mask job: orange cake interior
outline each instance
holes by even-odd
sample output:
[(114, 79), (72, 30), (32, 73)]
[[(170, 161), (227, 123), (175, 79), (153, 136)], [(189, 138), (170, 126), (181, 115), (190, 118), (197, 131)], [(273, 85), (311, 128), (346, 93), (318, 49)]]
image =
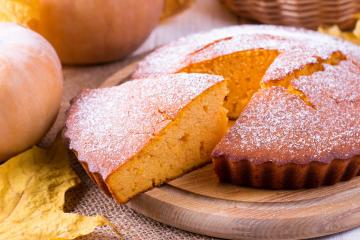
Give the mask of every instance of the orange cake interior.
[(327, 59), (323, 59), (319, 58), (317, 62), (308, 64), (299, 69), (292, 72), (281, 79), (274, 79), (265, 83), (261, 81), (266, 71), (280, 53), (276, 50), (256, 49), (250, 50), (237, 52), (217, 57), (212, 59), (191, 64), (178, 71), (185, 73), (202, 73), (213, 74), (222, 76), (226, 79), (229, 92), (225, 99), (224, 105), (228, 110), (229, 126), (232, 126), (233, 122), (237, 119), (252, 97), (260, 88), (269, 88), (273, 86), (280, 86), (286, 88), (289, 93), (297, 95), (308, 105), (312, 106), (312, 104), (300, 90), (296, 89), (291, 85), (291, 81), (297, 77), (310, 75), (315, 72), (324, 70), (323, 64), (337, 65), (340, 61), (346, 58), (340, 51), (334, 53)]
[(168, 126), (152, 139), (143, 149), (110, 175), (107, 181), (112, 194), (121, 202), (126, 202), (131, 197), (152, 187), (157, 186), (169, 180), (179, 176), (210, 161), (210, 154), (213, 149), (226, 132), (227, 126), (226, 110), (223, 107), (223, 100), (227, 91), (224, 81), (203, 93), (181, 110)]
[(278, 54), (278, 51), (272, 50), (259, 49), (255, 50), (243, 51), (222, 56), (209, 60), (192, 64), (180, 70), (179, 72), (194, 73), (204, 73), (220, 75), (224, 77), (227, 81), (227, 85), (230, 91), (225, 100), (225, 106), (229, 111), (228, 115), (230, 119), (236, 119), (240, 114), (242, 110), (247, 104), (251, 97), (260, 87), (260, 82), (265, 72)]
[(113, 88), (85, 91), (74, 101), (68, 114), (65, 132), (65, 137), (70, 140), (70, 148), (76, 153), (77, 157), (87, 172), (101, 188), (116, 198), (120, 203), (124, 203), (136, 195), (196, 168), (210, 162), (211, 151), (224, 135), (227, 129), (227, 111), (222, 104), (227, 93), (226, 84), (222, 77), (202, 74), (174, 74), (157, 78), (134, 80)]

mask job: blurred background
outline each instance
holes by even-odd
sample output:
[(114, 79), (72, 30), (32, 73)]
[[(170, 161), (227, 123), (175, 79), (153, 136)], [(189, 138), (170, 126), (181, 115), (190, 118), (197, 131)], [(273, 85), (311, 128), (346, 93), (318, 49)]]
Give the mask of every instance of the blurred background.
[[(157, 28), (153, 32), (145, 43), (136, 53), (140, 53), (183, 36), (194, 32), (205, 31), (213, 28), (236, 24), (253, 23), (257, 23), (294, 26), (307, 28), (316, 30), (321, 27), (324, 31), (333, 30), (329, 32), (340, 36), (340, 30), (348, 30), (350, 33), (356, 23), (357, 17), (356, 13), (360, 12), (360, 1), (356, 0), (251, 0), (225, 0), (221, 1), (215, 0), (165, 0), (165, 9), (168, 8), (167, 13), (165, 18)], [(348, 37), (354, 39), (356, 38), (350, 34)]]
[(360, 10), (360, 0), (354, 0), (154, 0), (150, 1), (146, 0), (131, 1), (127, 0), (64, 0), (60, 1), (48, 0), (0, 0), (0, 21), (7, 21), (16, 22), (30, 28), (44, 36), (55, 48), (63, 64), (74, 65), (95, 64), (114, 61), (123, 59), (130, 55), (143, 53), (185, 35), (224, 26), (246, 23), (258, 23), (297, 26), (322, 31), (354, 42), (359, 44), (360, 26), (356, 25)]

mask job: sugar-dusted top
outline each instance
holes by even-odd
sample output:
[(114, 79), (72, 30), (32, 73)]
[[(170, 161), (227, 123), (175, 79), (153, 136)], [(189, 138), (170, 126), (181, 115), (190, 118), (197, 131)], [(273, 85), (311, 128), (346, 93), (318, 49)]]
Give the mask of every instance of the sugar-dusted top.
[(327, 163), (335, 159), (347, 159), (360, 154), (360, 65), (353, 61), (342, 61), (339, 65), (335, 66), (325, 64), (325, 69), (310, 76), (303, 76), (291, 81), (294, 87), (303, 91), (312, 103), (315, 109), (305, 104), (298, 96), (288, 93), (284, 88), (278, 87), (263, 89), (256, 93), (233, 127), (229, 130), (229, 134), (218, 144), (213, 154), (217, 157), (221, 156), (233, 160), (249, 160), (255, 163), (261, 163), (269, 161), (280, 164), (292, 163), (305, 164), (311, 161), (315, 161)]
[[(236, 52), (257, 49), (264, 49), (275, 50), (279, 53), (264, 75), (262, 81), (279, 80), (292, 73), (314, 63), (318, 63), (324, 65), (324, 70), (313, 73), (309, 76), (296, 77), (289, 83), (292, 87), (302, 92), (313, 106), (309, 106), (299, 96), (289, 93), (286, 88), (274, 87), (260, 90), (253, 96), (248, 105), (228, 134), (218, 145), (215, 149), (214, 156), (220, 156), (235, 160), (245, 159), (260, 163), (267, 161), (272, 161), (282, 165), (289, 162), (305, 164), (310, 161), (328, 162), (334, 159), (345, 159), (360, 154), (360, 47), (313, 31), (296, 28), (273, 26), (242, 25), (213, 30), (209, 32), (192, 35), (178, 40), (157, 50), (140, 63), (134, 76), (150, 76), (154, 74), (161, 74), (177, 72), (188, 65)], [(342, 54), (341, 61), (328, 65), (326, 60), (331, 59), (332, 54)]]
[(154, 78), (144, 79), (130, 81), (116, 87), (92, 90), (84, 90), (73, 102), (67, 116), (65, 135), (70, 141), (70, 149), (76, 152), (79, 161), (87, 163), (89, 171), (100, 174), (104, 180), (116, 169), (137, 153), (156, 135), (175, 118), (179, 111), (183, 108), (200, 94), (216, 84), (223, 81), (222, 77), (204, 74), (176, 74)]
[(276, 50), (281, 53), (274, 62), (269, 67), (262, 81), (266, 81), (279, 79), (307, 64), (316, 62), (318, 58), (325, 59), (329, 58), (332, 53), (339, 51), (346, 55), (355, 58), (360, 62), (360, 49), (351, 44), (317, 32), (297, 28), (266, 25), (242, 25), (217, 29), (208, 32), (191, 35), (180, 39), (156, 50), (142, 61), (133, 76), (136, 77), (144, 77), (156, 74), (174, 73), (191, 64), (211, 59), (220, 56), (236, 52), (257, 49), (265, 49)]

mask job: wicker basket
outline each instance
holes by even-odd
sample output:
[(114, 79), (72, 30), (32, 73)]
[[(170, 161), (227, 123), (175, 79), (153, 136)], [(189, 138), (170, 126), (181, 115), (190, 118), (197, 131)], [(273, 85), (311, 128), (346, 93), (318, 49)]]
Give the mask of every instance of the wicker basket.
[(329, 25), (336, 24), (345, 29), (352, 27), (355, 22), (353, 18), (353, 14), (360, 12), (360, 0), (223, 0), (226, 6), (228, 7), (240, 17), (255, 20), (262, 23), (271, 24), (289, 25), (298, 26), (315, 29), (320, 25)]

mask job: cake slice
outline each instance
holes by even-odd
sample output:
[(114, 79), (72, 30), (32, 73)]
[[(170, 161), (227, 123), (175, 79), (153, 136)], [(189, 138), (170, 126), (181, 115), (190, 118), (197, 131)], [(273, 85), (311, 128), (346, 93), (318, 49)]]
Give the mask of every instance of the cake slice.
[(137, 194), (175, 178), (191, 170), (211, 161), (210, 156), (212, 150), (226, 132), (227, 126), (227, 110), (222, 106), (227, 92), (226, 84), (222, 77), (204, 74), (173, 74), (164, 76), (130, 81), (117, 87), (83, 91), (72, 103), (67, 116), (64, 135), (69, 141), (70, 149), (74, 152), (86, 171), (101, 188), (112, 195), (119, 203), (124, 203)]

